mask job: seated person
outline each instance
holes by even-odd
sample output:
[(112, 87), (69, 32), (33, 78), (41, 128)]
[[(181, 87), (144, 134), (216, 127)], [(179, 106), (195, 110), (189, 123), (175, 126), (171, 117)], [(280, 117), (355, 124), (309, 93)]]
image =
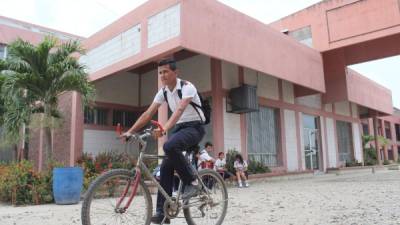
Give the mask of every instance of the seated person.
[[(247, 181), (246, 173), (247, 169), (248, 166), (246, 161), (244, 161), (242, 156), (239, 154), (238, 153), (235, 157), (234, 167), (236, 171), (236, 175), (238, 180), (238, 185), (240, 188), (244, 186), (247, 187), (249, 187), (249, 185)], [(242, 180), (243, 178), (243, 182), (242, 184)]]
[(228, 171), (226, 167), (226, 161), (224, 152), (219, 152), (218, 157), (218, 158), (215, 162), (214, 166), (214, 170), (218, 172), (221, 176), (223, 179), (227, 179), (233, 175), (229, 172)]
[(209, 142), (208, 141), (205, 145), (205, 149), (201, 150), (198, 155), (198, 170), (205, 169), (213, 169), (213, 167), (215, 160), (208, 153), (213, 151), (213, 145)]

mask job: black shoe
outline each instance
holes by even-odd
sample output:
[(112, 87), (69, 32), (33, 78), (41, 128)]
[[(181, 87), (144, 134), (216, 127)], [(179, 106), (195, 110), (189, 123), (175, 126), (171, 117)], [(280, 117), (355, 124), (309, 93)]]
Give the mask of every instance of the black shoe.
[(164, 224), (170, 224), (170, 220), (169, 218), (165, 218), (165, 221), (164, 218), (164, 215), (159, 214), (155, 214), (157, 215), (152, 216), (151, 221), (154, 224), (161, 224), (161, 222), (164, 220), (164, 221), (163, 225)]
[(187, 200), (194, 196), (198, 195), (198, 194), (200, 190), (200, 185), (194, 185), (190, 184), (192, 185), (186, 185), (184, 191), (183, 195), (182, 193), (182, 198), (183, 200)]

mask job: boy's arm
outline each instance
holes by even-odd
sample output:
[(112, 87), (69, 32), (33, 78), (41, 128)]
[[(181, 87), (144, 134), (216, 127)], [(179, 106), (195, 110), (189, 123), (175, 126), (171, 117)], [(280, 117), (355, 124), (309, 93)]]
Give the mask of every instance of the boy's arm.
[(149, 107), (139, 118), (135, 123), (127, 132), (127, 133), (131, 134), (137, 132), (142, 128), (150, 121), (157, 111), (158, 109), (161, 105), (160, 103), (153, 102)]

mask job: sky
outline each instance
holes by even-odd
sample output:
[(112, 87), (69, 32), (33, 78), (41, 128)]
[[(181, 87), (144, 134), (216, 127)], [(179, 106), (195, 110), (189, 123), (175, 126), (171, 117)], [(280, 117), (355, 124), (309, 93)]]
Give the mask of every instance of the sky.
[[(146, 1), (147, 0), (39, 0), (0, 0), (0, 15), (17, 19), (39, 25), (82, 36), (87, 37), (93, 34)], [(321, 1), (319, 0), (220, 0), (219, 1), (267, 24)], [(392, 57), (350, 66), (353, 69), (367, 77), (388, 88), (392, 91), (394, 107), (400, 108), (400, 56)]]

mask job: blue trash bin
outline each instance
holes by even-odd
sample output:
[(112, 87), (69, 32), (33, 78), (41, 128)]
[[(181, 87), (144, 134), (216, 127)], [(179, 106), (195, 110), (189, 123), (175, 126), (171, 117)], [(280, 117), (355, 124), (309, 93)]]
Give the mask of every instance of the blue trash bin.
[(79, 167), (67, 167), (63, 168), (53, 168), (53, 194), (56, 204), (75, 204), (79, 202), (82, 189), (83, 185), (83, 169)]

